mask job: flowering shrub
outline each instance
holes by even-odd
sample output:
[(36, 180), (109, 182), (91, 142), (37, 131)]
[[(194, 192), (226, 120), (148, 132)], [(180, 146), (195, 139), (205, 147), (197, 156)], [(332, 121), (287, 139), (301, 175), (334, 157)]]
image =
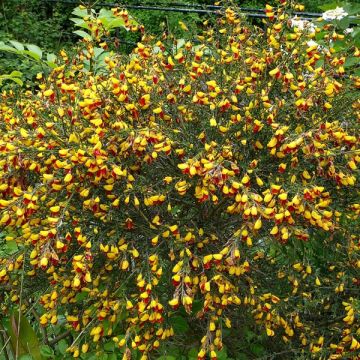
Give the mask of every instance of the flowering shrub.
[[(100, 35), (85, 39), (77, 57), (70, 60), (64, 51), (59, 64), (46, 79), (39, 75), (38, 92), (3, 92), (0, 107), (1, 130), (0, 149), (0, 223), (5, 234), (2, 247), (12, 247), (0, 260), (0, 298), (4, 318), (17, 306), (22, 312), (35, 311), (46, 342), (54, 345), (59, 338), (68, 337), (67, 353), (76, 358), (92, 351), (100, 353), (113, 343), (126, 360), (135, 357), (146, 359), (162, 350), (177, 335), (175, 318), (187, 319), (200, 335), (197, 359), (216, 359), (225, 341), (226, 328), (233, 328), (232, 337), (241, 331), (241, 320), (250, 316), (257, 329), (282, 341), (287, 352), (318, 358), (357, 358), (360, 349), (359, 304), (360, 266), (358, 165), (360, 161), (359, 135), (360, 107), (359, 97), (360, 79), (344, 68), (347, 53), (337, 53), (330, 45), (339, 35), (335, 32), (324, 39), (328, 46), (308, 45), (318, 33), (293, 25), (284, 5), (274, 8), (267, 6), (263, 29), (249, 24), (233, 9), (227, 9), (217, 23), (198, 36), (201, 46), (188, 42), (173, 51), (166, 39), (155, 44), (146, 35), (129, 58), (112, 54), (105, 58), (106, 70), (97, 74), (84, 68), (84, 61), (92, 61)], [(114, 16), (128, 17), (126, 12), (113, 8)], [(360, 58), (360, 51), (354, 47), (349, 50), (353, 57)], [(60, 335), (53, 330), (55, 325), (67, 331)]]

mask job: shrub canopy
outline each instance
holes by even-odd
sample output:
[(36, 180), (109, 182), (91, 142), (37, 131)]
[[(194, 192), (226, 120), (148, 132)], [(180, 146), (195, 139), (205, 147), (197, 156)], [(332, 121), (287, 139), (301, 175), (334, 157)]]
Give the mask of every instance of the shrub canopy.
[[(70, 334), (69, 353), (76, 357), (89, 351), (100, 351), (110, 340), (127, 360), (138, 351), (144, 360), (174, 341), (182, 341), (178, 318), (191, 322), (195, 335), (200, 333), (198, 359), (215, 358), (226, 342), (225, 329), (233, 327), (232, 337), (239, 336), (244, 323), (282, 341), (286, 355), (305, 354), (319, 358), (356, 358), (360, 348), (359, 307), (359, 204), (358, 165), (360, 161), (359, 135), (360, 107), (359, 97), (360, 79), (345, 68), (346, 56), (359, 59), (360, 51), (353, 46), (345, 55), (332, 47), (335, 40), (345, 37), (327, 23), (316, 29), (292, 27), (287, 8), (281, 5), (276, 8), (266, 7), (267, 19), (261, 27), (249, 24), (233, 9), (228, 8), (212, 27), (206, 22), (198, 42), (174, 43), (167, 39), (156, 43), (146, 36), (129, 57), (112, 54), (105, 59), (106, 66), (97, 66), (96, 50), (101, 39), (101, 25), (94, 20), (93, 40), (85, 39), (74, 59), (62, 52), (62, 60), (47, 78), (38, 75), (38, 92), (3, 92), (0, 105), (0, 222), (5, 236), (2, 246), (13, 249), (0, 259), (0, 298), (4, 317), (17, 307), (24, 311), (37, 310), (39, 323), (51, 341), (56, 335), (52, 330), (56, 324)], [(114, 15), (127, 18), (125, 12), (113, 8)]]

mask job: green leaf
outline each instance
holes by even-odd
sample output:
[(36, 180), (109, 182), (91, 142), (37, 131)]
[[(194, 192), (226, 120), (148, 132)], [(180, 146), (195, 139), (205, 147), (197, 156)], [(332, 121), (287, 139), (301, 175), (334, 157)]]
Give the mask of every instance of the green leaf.
[(37, 53), (27, 50), (23, 50), (22, 52), (21, 50), (21, 55), (26, 55), (32, 58), (37, 61), (41, 60), (40, 59), (39, 55)]
[(131, 25), (136, 26), (140, 24), (131, 16), (129, 16), (129, 21)]
[(237, 360), (248, 360), (248, 356), (244, 353), (238, 353), (236, 359)]
[(225, 347), (223, 347), (221, 351), (217, 351), (217, 359), (220, 360), (226, 360), (228, 358), (227, 353), (227, 351)]
[(11, 40), (9, 41), (16, 49), (21, 51), (24, 50), (24, 46), (23, 44), (19, 42), (14, 40)]
[(180, 213), (181, 209), (179, 206), (176, 205), (172, 207), (171, 212), (171, 213), (175, 215), (179, 213)]
[[(6, 241), (4, 248), (4, 252), (9, 255), (14, 254), (17, 250), (18, 252), (18, 247), (16, 241), (12, 240), (10, 241)], [(11, 74), (6, 76), (8, 79), (12, 80), (17, 83), (19, 83), (15, 80), (19, 80), (21, 83), (21, 80), (17, 78), (19, 77)], [(18, 84), (21, 85), (23, 84)]]
[[(88, 10), (87, 8), (81, 9), (83, 8), (77, 7), (72, 11), (72, 14), (81, 18), (85, 17), (89, 15)], [(90, 11), (93, 12), (93, 10)]]
[(350, 20), (348, 16), (338, 21), (338, 24), (341, 30), (344, 30), (348, 28), (350, 24)]
[(104, 331), (106, 334), (111, 327), (112, 329), (112, 323), (107, 319), (106, 319), (102, 322)]
[(7, 331), (8, 336), (10, 337), (10, 341), (13, 353), (15, 353), (18, 346), (18, 355), (28, 355), (34, 360), (42, 360), (39, 342), (36, 334), (26, 317), (21, 313), (19, 318), (19, 312), (17, 311), (13, 311), (8, 322), (6, 323), (5, 327)]
[(52, 53), (48, 53), (47, 56), (47, 61), (50, 62), (55, 63), (57, 59), (57, 56), (56, 55)]
[(52, 68), (56, 68), (57, 66), (56, 62), (57, 58), (58, 57), (54, 54), (53, 53), (49, 53), (48, 55), (47, 53), (47, 62), (46, 62), (48, 66)]
[(75, 23), (75, 26), (81, 27), (86, 29), (89, 30), (88, 24), (82, 19), (76, 18), (71, 18), (69, 19)]
[(349, 57), (347, 58), (346, 59), (346, 60), (344, 64), (344, 67), (351, 67), (355, 65), (359, 65), (360, 62), (358, 58), (356, 57)]
[(109, 19), (109, 20), (113, 18), (115, 18), (115, 17), (112, 11), (105, 8), (101, 8), (103, 9), (100, 9), (98, 16), (98, 18), (102, 20), (105, 19)]
[(94, 52), (95, 58), (99, 57), (104, 51), (104, 49), (96, 47), (95, 49), (94, 47)]
[(80, 292), (82, 293), (77, 294), (75, 298), (78, 303), (83, 301), (84, 299), (88, 297), (88, 293), (84, 291)]
[(335, 52), (338, 52), (344, 49), (346, 45), (344, 40), (338, 40), (333, 43), (333, 47), (335, 50)]
[(16, 77), (11, 77), (10, 79), (14, 82), (20, 86), (24, 85), (23, 84), (23, 81), (20, 79)]
[(104, 350), (109, 352), (113, 352), (115, 348), (115, 344), (114, 341), (110, 341), (106, 343), (103, 346)]
[(360, 5), (356, 5), (355, 3), (350, 3), (352, 4), (347, 4), (343, 6), (344, 10), (351, 16), (352, 15), (358, 15), (360, 12)]
[[(125, 22), (123, 19), (115, 17), (112, 11), (107, 9), (102, 8), (99, 13), (98, 18), (102, 23), (105, 28), (105, 29), (110, 30), (116, 28), (124, 28), (125, 26)], [(130, 23), (134, 25), (137, 24), (135, 20), (131, 19), (130, 18)]]
[(124, 28), (125, 24), (124, 20), (116, 18), (108, 22), (109, 23), (105, 26), (107, 30), (110, 30), (116, 28)]
[(319, 6), (318, 6), (321, 10), (325, 11), (329, 10), (334, 9), (338, 6), (338, 3), (336, 2), (331, 2), (333, 3), (329, 3)]
[(109, 54), (109, 52), (103, 52), (103, 53), (99, 55), (96, 59), (95, 70), (94, 68), (95, 73), (99, 73), (99, 72), (103, 71), (106, 66), (105, 59)]
[(101, 356), (97, 356), (97, 359), (104, 360), (108, 360), (108, 356), (109, 358), (108, 354), (104, 353), (103, 353), (101, 354), (99, 355)]
[(91, 40), (91, 35), (90, 35), (84, 31), (82, 30), (75, 30), (77, 31), (73, 31), (73, 33), (79, 36), (84, 39), (88, 39)]
[(68, 344), (65, 339), (63, 339), (59, 341), (57, 345), (58, 348), (60, 353), (64, 355), (66, 354), (66, 351), (69, 345)]
[(177, 359), (173, 356), (169, 355), (164, 355), (159, 357), (158, 356), (157, 360), (175, 360)]
[(263, 356), (265, 352), (265, 351), (264, 347), (260, 344), (254, 343), (249, 346), (251, 352), (258, 357)]
[[(13, 77), (9, 75), (0, 75), (0, 85), (2, 84), (4, 80), (11, 80), (18, 84), (18, 85), (22, 86), (23, 84), (22, 80), (16, 77)], [(1, 254), (10, 255), (17, 251), (10, 251), (4, 246), (1, 250), (0, 252)]]
[(23, 354), (25, 355), (21, 355), (19, 358), (19, 360), (32, 360), (34, 359), (31, 355), (27, 354)]
[(16, 53), (19, 53), (19, 51), (15, 48), (5, 44), (5, 43), (1, 41), (0, 44), (0, 51), (4, 51)]
[(50, 346), (46, 345), (41, 345), (40, 350), (41, 355), (46, 358), (50, 358), (53, 357), (54, 353), (53, 349)]
[(98, 356), (96, 352), (92, 352), (90, 353), (86, 353), (86, 360), (97, 360), (98, 358)]
[(247, 328), (244, 332), (245, 336), (247, 342), (251, 342), (252, 339), (256, 337), (256, 334), (252, 331), (248, 329)]
[(355, 28), (351, 34), (351, 37), (354, 38), (355, 38), (360, 35), (360, 26), (356, 28)]
[(190, 360), (197, 359), (198, 355), (198, 349), (196, 348), (191, 348), (188, 353), (188, 359)]
[(176, 48), (179, 49), (183, 47), (184, 47), (185, 43), (186, 43), (185, 39), (178, 39), (177, 41)]
[(204, 302), (200, 300), (195, 300), (192, 307), (192, 311), (195, 313), (199, 312), (202, 308), (203, 310)]
[(11, 78), (12, 77), (21, 77), (22, 75), (23, 74), (19, 71), (15, 71), (17, 70), (13, 71), (10, 73)]
[[(39, 59), (43, 58), (42, 57), (42, 51), (37, 45), (31, 44), (26, 44), (27, 49), (32, 53), (37, 55), (35, 56)], [(32, 54), (31, 56), (35, 58)]]
[(173, 328), (175, 333), (178, 334), (182, 334), (186, 333), (189, 329), (189, 326), (187, 322), (183, 317), (179, 316), (175, 316), (171, 318), (170, 319), (169, 321)]

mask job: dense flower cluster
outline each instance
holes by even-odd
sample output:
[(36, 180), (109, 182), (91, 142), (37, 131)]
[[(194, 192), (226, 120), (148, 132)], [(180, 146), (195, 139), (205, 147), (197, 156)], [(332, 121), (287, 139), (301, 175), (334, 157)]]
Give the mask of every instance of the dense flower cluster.
[[(357, 298), (360, 283), (359, 202), (358, 168), (360, 161), (359, 133), (360, 111), (359, 93), (360, 79), (349, 75), (344, 68), (345, 56), (332, 50), (330, 41), (342, 35), (332, 32), (327, 46), (307, 45), (317, 34), (293, 23), (282, 5), (277, 8), (267, 7), (264, 29), (249, 24), (231, 8), (199, 37), (200, 45), (188, 42), (172, 51), (166, 41), (155, 43), (145, 37), (129, 58), (115, 55), (106, 58), (107, 69), (99, 74), (83, 70), (83, 58), (92, 59), (94, 44), (87, 39), (78, 57), (70, 60), (64, 51), (62, 63), (44, 80), (39, 75), (38, 93), (23, 92), (20, 96), (4, 91), (0, 103), (0, 223), (8, 242), (16, 242), (17, 252), (0, 260), (0, 296), (3, 314), (18, 303), (23, 310), (35, 302), (41, 324), (46, 330), (61, 320), (73, 335), (73, 342), (68, 350), (75, 358), (111, 338), (123, 351), (126, 360), (138, 349), (144, 359), (175, 335), (170, 319), (182, 310), (204, 331), (197, 359), (215, 358), (223, 345), (223, 329), (232, 327), (240, 308), (251, 316), (269, 337), (277, 336), (290, 346), (323, 358), (356, 358), (360, 348), (359, 306)], [(281, 259), (281, 251), (292, 248), (294, 255)], [(317, 247), (318, 253), (312, 256), (304, 250)], [(300, 258), (295, 250), (300, 246), (305, 254)], [(360, 50), (352, 48), (353, 56), (360, 57)]]

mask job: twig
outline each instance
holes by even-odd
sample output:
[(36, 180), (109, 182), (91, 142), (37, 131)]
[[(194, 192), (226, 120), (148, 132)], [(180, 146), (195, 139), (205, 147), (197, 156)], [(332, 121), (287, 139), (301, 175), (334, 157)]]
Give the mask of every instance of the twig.
[(65, 338), (71, 334), (71, 331), (69, 330), (65, 331), (64, 333), (60, 334), (53, 339), (49, 341), (48, 339), (48, 345), (52, 346), (56, 344), (61, 340)]
[(94, 317), (84, 328), (78, 335), (75, 339), (70, 346), (71, 347), (73, 347), (76, 343), (78, 340), (79, 339), (80, 339), (82, 335), (87, 329), (96, 319), (96, 317)]

